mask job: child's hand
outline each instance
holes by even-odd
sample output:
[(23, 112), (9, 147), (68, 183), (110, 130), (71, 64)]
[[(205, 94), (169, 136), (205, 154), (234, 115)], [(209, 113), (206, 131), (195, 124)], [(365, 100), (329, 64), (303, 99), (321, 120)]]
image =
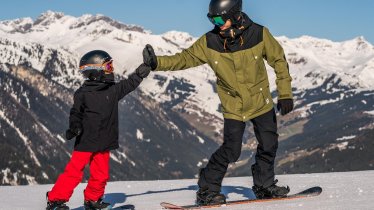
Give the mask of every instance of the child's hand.
[(143, 64), (140, 65), (136, 70), (137, 71), (135, 71), (138, 76), (144, 79), (145, 78), (148, 76), (152, 68), (143, 63)]
[(67, 130), (65, 136), (66, 134), (66, 139), (69, 140), (73, 139), (74, 137), (78, 136), (82, 133), (82, 129), (78, 127), (70, 129)]

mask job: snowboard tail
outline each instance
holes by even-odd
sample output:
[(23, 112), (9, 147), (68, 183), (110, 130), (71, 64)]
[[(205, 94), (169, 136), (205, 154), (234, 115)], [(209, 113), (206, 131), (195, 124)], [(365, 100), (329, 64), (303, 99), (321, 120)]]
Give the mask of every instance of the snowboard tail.
[(256, 203), (267, 202), (275, 201), (290, 200), (294, 199), (303, 198), (314, 197), (319, 195), (323, 192), (321, 187), (313, 187), (300, 192), (295, 194), (289, 195), (285, 197), (279, 198), (258, 199), (251, 199), (241, 200), (229, 201), (225, 203), (227, 204), (221, 204), (204, 206), (194, 205), (180, 206), (169, 203), (163, 202), (160, 205), (165, 209), (185, 210), (202, 209), (214, 208), (228, 206), (244, 204)]

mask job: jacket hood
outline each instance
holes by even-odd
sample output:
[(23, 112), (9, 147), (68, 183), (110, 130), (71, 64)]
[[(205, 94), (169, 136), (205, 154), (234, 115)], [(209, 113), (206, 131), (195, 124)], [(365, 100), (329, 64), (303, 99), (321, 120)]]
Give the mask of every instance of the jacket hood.
[(86, 80), (82, 86), (82, 91), (86, 92), (90, 92), (103, 90), (115, 84), (114, 79), (114, 74), (105, 74), (101, 81)]

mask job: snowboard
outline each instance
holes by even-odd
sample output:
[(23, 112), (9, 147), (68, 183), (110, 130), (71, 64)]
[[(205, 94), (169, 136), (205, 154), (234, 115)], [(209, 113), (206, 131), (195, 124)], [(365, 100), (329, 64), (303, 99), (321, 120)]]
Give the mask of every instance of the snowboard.
[(294, 199), (305, 198), (314, 197), (319, 195), (323, 192), (321, 187), (312, 187), (301, 192), (284, 197), (280, 198), (258, 199), (253, 199), (239, 200), (229, 201), (225, 204), (214, 205), (204, 206), (194, 205), (180, 206), (169, 203), (163, 202), (160, 205), (165, 209), (187, 210), (195, 210), (202, 209), (215, 208), (229, 206), (238, 205), (242, 205), (254, 203), (267, 202), (275, 201), (290, 200)]

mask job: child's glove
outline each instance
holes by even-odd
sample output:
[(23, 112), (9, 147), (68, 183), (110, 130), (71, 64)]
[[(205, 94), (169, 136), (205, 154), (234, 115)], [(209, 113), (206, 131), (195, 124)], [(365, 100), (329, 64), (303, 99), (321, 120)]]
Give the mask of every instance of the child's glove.
[(144, 64), (142, 64), (136, 69), (135, 73), (140, 77), (144, 79), (145, 78), (148, 76), (151, 70), (151, 67), (143, 63)]
[(157, 67), (158, 66), (157, 57), (155, 54), (153, 47), (151, 45), (147, 44), (144, 49), (143, 52), (143, 61), (144, 63), (152, 68), (152, 70), (155, 70)]
[(82, 128), (78, 126), (76, 126), (78, 127), (70, 128), (67, 130), (65, 136), (66, 134), (66, 139), (69, 140), (70, 140), (77, 136), (81, 135), (82, 131)]

